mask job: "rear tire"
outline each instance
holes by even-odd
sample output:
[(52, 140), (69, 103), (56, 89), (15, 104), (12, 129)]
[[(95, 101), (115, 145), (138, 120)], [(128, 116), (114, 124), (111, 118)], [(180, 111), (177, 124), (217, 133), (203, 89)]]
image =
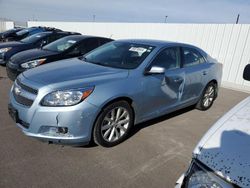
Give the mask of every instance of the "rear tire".
[(125, 101), (119, 101), (111, 104), (104, 108), (97, 118), (94, 128), (93, 133), (93, 138), (95, 143), (104, 147), (112, 147), (124, 141), (127, 137), (134, 122), (134, 116), (133, 111), (130, 105)]
[(217, 96), (217, 84), (213, 83), (215, 82), (210, 82), (205, 88), (199, 101), (196, 105), (196, 108), (203, 111), (208, 110), (213, 104), (213, 103)]

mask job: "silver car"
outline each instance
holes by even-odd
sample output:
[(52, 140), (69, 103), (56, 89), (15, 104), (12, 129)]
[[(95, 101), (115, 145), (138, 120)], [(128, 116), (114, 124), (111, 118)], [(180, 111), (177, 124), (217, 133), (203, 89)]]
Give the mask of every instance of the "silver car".
[(92, 139), (98, 144), (105, 147), (110, 147), (118, 144), (126, 139), (132, 126), (194, 104), (199, 110), (206, 110), (210, 108), (217, 96), (222, 74), (222, 65), (198, 48), (190, 45), (171, 42), (151, 40), (118, 40), (104, 45), (94, 50), (83, 57), (60, 61), (38, 67), (23, 73), (17, 78), (10, 92), (9, 112), (11, 116), (26, 135), (37, 138), (46, 142), (75, 145), (83, 145), (89, 143)]
[[(207, 132), (202, 138), (193, 151), (192, 160), (188, 169), (177, 181), (175, 188), (241, 188), (250, 188), (250, 152), (249, 148), (250, 142), (250, 131), (249, 127), (250, 123), (250, 96), (249, 96), (234, 107), (219, 119)], [(243, 78), (248, 81), (250, 81), (250, 63), (245, 68), (243, 74)]]

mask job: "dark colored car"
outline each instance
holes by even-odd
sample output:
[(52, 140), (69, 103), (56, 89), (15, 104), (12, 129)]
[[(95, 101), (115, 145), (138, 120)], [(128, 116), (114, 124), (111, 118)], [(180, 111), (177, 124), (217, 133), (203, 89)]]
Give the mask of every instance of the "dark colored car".
[(62, 31), (62, 30), (54, 28), (48, 27), (43, 27), (39, 26), (37, 27), (33, 27), (22, 29), (8, 36), (6, 36), (3, 38), (2, 39), (3, 42), (15, 41), (19, 41), (29, 36), (39, 33), (49, 31), (58, 31), (56, 32)]
[(9, 39), (7, 38), (12, 38), (16, 36), (16, 33), (24, 29), (22, 28), (15, 28), (8, 30), (0, 33), (0, 42), (5, 42), (5, 41)]
[(83, 55), (100, 46), (108, 42), (113, 41), (112, 39), (92, 36), (72, 35), (73, 36), (68, 36), (55, 41), (47, 45), (40, 49), (34, 49), (28, 50), (18, 53), (11, 57), (6, 66), (8, 76), (11, 80), (15, 80), (18, 74), (28, 69), (30, 69), (43, 64), (59, 60), (76, 57)]
[(13, 55), (19, 52), (27, 50), (36, 48), (40, 48), (45, 45), (50, 43), (58, 39), (69, 35), (73, 35), (80, 34), (78, 33), (58, 31), (47, 31), (49, 32), (44, 32), (35, 34), (25, 38), (20, 41), (7, 42), (5, 43), (0, 44), (0, 64), (5, 65), (12, 55)]

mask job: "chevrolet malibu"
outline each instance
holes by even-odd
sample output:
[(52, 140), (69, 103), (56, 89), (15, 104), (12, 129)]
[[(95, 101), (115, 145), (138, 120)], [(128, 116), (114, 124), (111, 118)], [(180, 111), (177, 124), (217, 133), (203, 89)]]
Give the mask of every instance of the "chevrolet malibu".
[(153, 40), (118, 40), (106, 44), (90, 52), (81, 58), (76, 58), (52, 63), (26, 71), (19, 75), (12, 88), (10, 94), (9, 114), (26, 135), (51, 143), (55, 143), (75, 145), (83, 145), (89, 143), (92, 139), (98, 144), (105, 147), (112, 147), (124, 141), (128, 135), (133, 125), (177, 110), (192, 105), (201, 110), (206, 110), (210, 108), (216, 98), (221, 80), (222, 68), (221, 64), (197, 47), (185, 44)]

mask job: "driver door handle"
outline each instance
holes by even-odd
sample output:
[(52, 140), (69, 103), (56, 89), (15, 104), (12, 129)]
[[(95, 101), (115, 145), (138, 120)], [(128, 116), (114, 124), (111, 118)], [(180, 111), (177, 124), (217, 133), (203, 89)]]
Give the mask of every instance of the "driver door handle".
[(207, 71), (203, 71), (202, 73), (203, 75), (207, 75), (208, 72)]

